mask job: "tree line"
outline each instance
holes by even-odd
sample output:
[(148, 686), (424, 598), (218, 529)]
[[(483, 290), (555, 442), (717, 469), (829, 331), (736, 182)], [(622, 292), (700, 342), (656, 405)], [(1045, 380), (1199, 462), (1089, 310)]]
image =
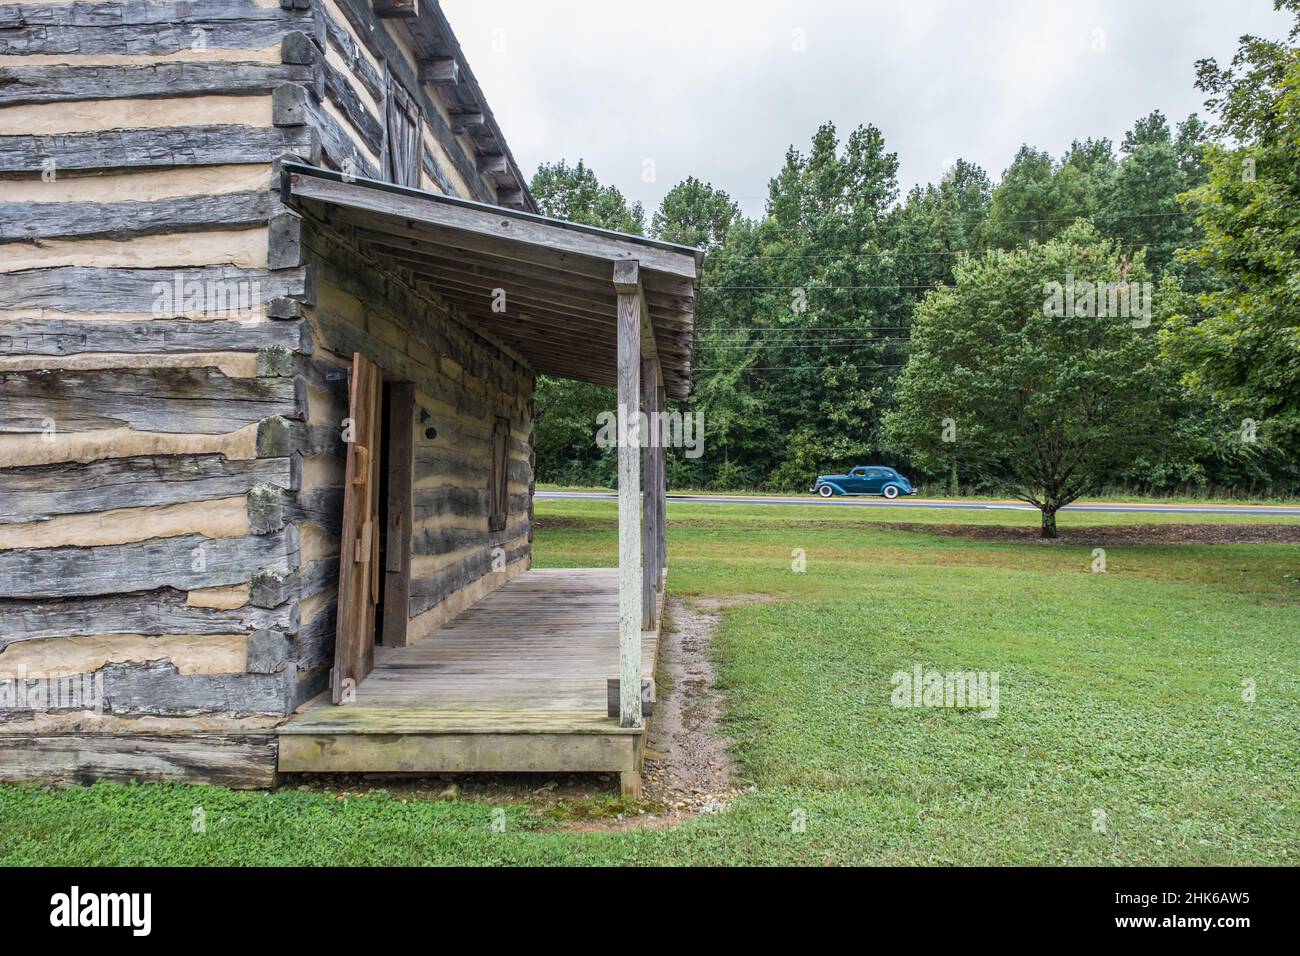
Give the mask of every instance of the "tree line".
[[(1205, 94), (1209, 123), (1195, 114), (1174, 123), (1157, 110), (1136, 121), (1118, 145), (1105, 138), (1080, 138), (1060, 157), (1023, 145), (996, 183), (975, 164), (958, 159), (934, 182), (899, 195), (898, 159), (875, 126), (862, 125), (842, 136), (831, 122), (819, 127), (805, 151), (791, 147), (770, 183), (764, 215), (747, 219), (725, 191), (692, 177), (672, 188), (650, 218), (582, 162), (542, 164), (531, 191), (546, 214), (704, 248), (689, 408), (705, 413), (704, 453), (693, 459), (669, 451), (669, 481), (675, 488), (805, 490), (817, 474), (868, 462), (894, 465), (934, 491), (1002, 491), (1043, 506), (1045, 534), (1055, 509), (1082, 495), (1112, 488), (1163, 494), (1191, 490), (1280, 496), (1300, 490), (1300, 113), (1300, 0), (1274, 0), (1297, 17), (1286, 41), (1243, 37), (1232, 63), (1197, 62), (1195, 86)], [(567, 484), (613, 484), (615, 456), (594, 443), (596, 415), (615, 406), (611, 389), (544, 376), (538, 389), (536, 447), (539, 480)]]

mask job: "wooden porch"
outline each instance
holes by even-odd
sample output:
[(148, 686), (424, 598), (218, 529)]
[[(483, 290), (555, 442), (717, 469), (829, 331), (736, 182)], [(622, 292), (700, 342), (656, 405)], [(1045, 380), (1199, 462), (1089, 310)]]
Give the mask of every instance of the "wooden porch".
[[(326, 702), (311, 705), (279, 728), (279, 770), (291, 772), (543, 772), (588, 771), (618, 773), (624, 792), (634, 796), (639, 789), (644, 726), (626, 727), (608, 713), (608, 681), (620, 674), (619, 607), (619, 570), (613, 569), (530, 569), (496, 590), (417, 644), (381, 651), (373, 670), (357, 685), (354, 701), (338, 707)], [(641, 674), (652, 683), (656, 658), (659, 614), (654, 628), (641, 634)]]

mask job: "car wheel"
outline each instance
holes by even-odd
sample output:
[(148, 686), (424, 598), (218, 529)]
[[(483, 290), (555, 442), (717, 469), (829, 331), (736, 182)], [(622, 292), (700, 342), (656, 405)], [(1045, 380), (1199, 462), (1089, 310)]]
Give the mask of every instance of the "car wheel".
[(832, 486), (824, 484), (818, 487), (817, 492), (821, 497), (828, 498), (834, 494), (834, 490)]
[(883, 490), (884, 497), (888, 499), (894, 499), (898, 496), (899, 492), (897, 487), (893, 485), (888, 485)]

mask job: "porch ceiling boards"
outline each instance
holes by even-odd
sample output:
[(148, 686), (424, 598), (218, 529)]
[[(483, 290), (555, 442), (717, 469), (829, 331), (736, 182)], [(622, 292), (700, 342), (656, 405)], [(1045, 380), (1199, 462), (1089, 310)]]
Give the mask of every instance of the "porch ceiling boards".
[(350, 182), (337, 172), (294, 163), (282, 164), (282, 198), (347, 236), (368, 257), (442, 298), (529, 363), (538, 372), (611, 386), (617, 384), (617, 291), (612, 278), (615, 262), (638, 262), (649, 322), (641, 341), (644, 358), (658, 357), (667, 396), (679, 400), (688, 395), (700, 250), (395, 185), (352, 177)]

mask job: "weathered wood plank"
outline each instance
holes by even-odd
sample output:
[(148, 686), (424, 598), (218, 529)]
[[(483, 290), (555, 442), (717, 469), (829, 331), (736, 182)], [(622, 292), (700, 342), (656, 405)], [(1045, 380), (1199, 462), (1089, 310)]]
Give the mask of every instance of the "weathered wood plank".
[(312, 425), (275, 416), (259, 422), (257, 437), (257, 452), (259, 457), (268, 458), (288, 457), (296, 454), (304, 457), (329, 454), (341, 458), (345, 451), (340, 425)]
[(362, 355), (354, 354), (350, 380), (349, 415), (355, 429), (346, 459), (340, 563), (335, 661), (331, 681), (333, 703), (341, 703), (373, 667), (375, 611), (379, 596), (379, 491), (382, 461), (382, 372)]
[(335, 69), (333, 65), (321, 59), (325, 95), (340, 111), (376, 155), (382, 155), (384, 147), (384, 131), (381, 118), (375, 115), (362, 100), (353, 84), (356, 80)]
[(357, 183), (344, 183), (296, 168), (287, 170), (290, 192), (295, 198), (327, 202), (429, 226), (454, 229), (486, 241), (499, 243), (498, 250), (513, 249), (522, 262), (535, 253), (533, 248), (605, 260), (641, 261), (643, 266), (685, 279), (695, 279), (695, 258), (682, 252), (633, 243), (615, 235), (556, 225), (525, 213), (507, 213), (442, 197), (435, 197), (397, 188), (380, 190)]
[(147, 592), (116, 593), (89, 597), (38, 600), (0, 599), (0, 648), (16, 642), (52, 637), (91, 636), (101, 634), (139, 634), (153, 636), (181, 634), (207, 635), (245, 633), (268, 629), (291, 633), (298, 630), (298, 604), (282, 604), (274, 609), (251, 606), (232, 609), (195, 607), (188, 604), (186, 593), (171, 588)]
[(176, 455), (172, 456), (145, 456), (0, 469), (0, 524), (46, 519), (55, 515), (105, 511), (116, 508), (151, 506), (224, 498), (246, 493), (259, 483), (270, 482), (288, 490), (295, 482), (294, 461), (287, 457), (230, 461), (219, 455)]
[(288, 153), (296, 155), (311, 163), (319, 163), (321, 147), (316, 131), (308, 127), (273, 127), (221, 125), (110, 130), (48, 135), (0, 135), (0, 173), (41, 172), (52, 162), (56, 171), (67, 171), (258, 163), (269, 163)]
[(230, 351), (259, 351), (273, 347), (310, 352), (312, 345), (310, 325), (305, 321), (232, 322), (215, 319), (150, 319), (138, 321), (108, 321), (13, 318), (0, 318), (0, 354), (52, 356), (102, 352), (131, 354)]
[[(393, 77), (420, 106), (422, 115), (434, 138), (443, 148), (456, 170), (472, 192), (475, 199), (490, 202), (492, 197), (487, 185), (475, 170), (473, 161), (442, 119), (436, 105), (420, 84), (416, 71), (410, 67), (405, 55), (370, 8), (369, 0), (338, 0), (338, 8), (357, 34), (367, 43), (379, 61), (387, 63)], [(327, 12), (324, 19), (330, 19)]]
[(230, 716), (288, 713), (289, 682), (284, 675), (243, 673), (214, 675), (180, 674), (170, 661), (161, 660), (138, 664), (109, 664), (96, 673), (102, 675), (106, 713), (122, 716), (192, 716), (217, 713)]
[[(123, 239), (145, 235), (217, 228), (239, 229), (267, 222), (280, 208), (278, 196), (268, 191), (178, 197), (146, 202), (136, 201), (109, 203), (90, 202), (50, 203), (20, 202), (0, 203), (0, 241), (97, 237)], [(51, 196), (57, 195), (57, 184), (50, 187)]]
[(275, 44), (288, 30), (304, 31), (320, 37), (321, 31), (310, 11), (287, 9), (246, 0), (189, 0), (182, 15), (175, 4), (133, 0), (101, 0), (94, 2), (19, 5), (0, 7), (0, 55), (36, 54), (166, 54), (191, 49), (200, 39), (208, 49), (257, 50)]
[[(455, 515), (463, 517), (487, 515), (488, 497), (487, 488), (443, 486), (435, 488), (420, 488), (413, 492), (413, 515), (416, 522), (424, 521), (431, 517), (442, 515)], [(527, 495), (523, 494), (508, 495), (508, 514), (516, 514), (527, 509)]]
[[(409, 616), (413, 617), (432, 608), (456, 592), (488, 574), (493, 572), (493, 559), (490, 549), (486, 547), (482, 551), (453, 564), (428, 577), (413, 578), (409, 584), (410, 596)], [(526, 544), (506, 551), (505, 561), (507, 565), (527, 556), (530, 549)]]
[[(175, 269), (96, 268), (76, 266), (23, 270), (5, 274), (0, 286), (0, 309), (42, 308), (75, 312), (149, 313), (165, 318), (195, 313), (220, 318), (283, 297), (310, 299), (313, 291), (307, 268), (274, 271), (216, 265)], [(190, 289), (202, 290), (203, 295), (196, 298)], [(180, 282), (180, 295), (173, 294)]]
[(46, 432), (51, 419), (61, 431), (128, 426), (138, 430), (174, 433), (225, 434), (275, 415), (303, 421), (306, 417), (306, 388), (302, 379), (260, 378), (231, 378), (212, 367), (165, 367), (137, 369), (44, 370), (0, 372), (0, 432)]
[[(641, 536), (640, 449), (632, 442), (633, 434), (620, 434), (618, 444), (619, 633), (621, 696), (620, 721), (624, 727), (642, 726), (640, 707), (641, 667), (642, 596), (640, 577)], [(617, 395), (620, 430), (626, 422), (630, 430), (640, 404), (641, 338), (644, 300), (640, 291), (639, 265), (636, 261), (615, 262), (613, 280), (618, 296), (618, 378)]]
[(107, 66), (89, 65), (43, 65), (0, 68), (0, 107), (23, 104), (125, 98), (166, 98), (194, 95), (268, 94), (279, 84), (291, 82), (312, 86), (324, 79), (311, 65), (226, 62), (182, 62)]
[(196, 534), (118, 545), (0, 550), (0, 580), (5, 580), (8, 594), (30, 598), (53, 598), (153, 590), (164, 587), (186, 590), (241, 584), (249, 581), (261, 569), (287, 574), (298, 565), (298, 539), (295, 527), (289, 525), (280, 534), (212, 539)]
[(312, 735), (297, 733), (280, 736), (279, 769), (283, 772), (390, 772), (443, 773), (466, 772), (624, 772), (634, 763), (633, 736), (616, 734), (392, 734)]
[(359, 149), (337, 119), (318, 104), (304, 103), (311, 130), (318, 137), (323, 160), (339, 170), (351, 169), (353, 176), (375, 179), (383, 178), (383, 172), (373, 158)]
[(275, 783), (277, 736), (270, 731), (261, 733), (154, 733), (0, 734), (0, 778), (13, 781), (36, 781), (48, 784), (88, 784), (100, 780), (180, 781), (236, 788), (266, 788)]
[(310, 562), (305, 568), (289, 571), (282, 569), (261, 569), (253, 575), (250, 584), (250, 603), (258, 607), (275, 608), (289, 602), (296, 601), (337, 585), (340, 565), (340, 559), (336, 556)]

